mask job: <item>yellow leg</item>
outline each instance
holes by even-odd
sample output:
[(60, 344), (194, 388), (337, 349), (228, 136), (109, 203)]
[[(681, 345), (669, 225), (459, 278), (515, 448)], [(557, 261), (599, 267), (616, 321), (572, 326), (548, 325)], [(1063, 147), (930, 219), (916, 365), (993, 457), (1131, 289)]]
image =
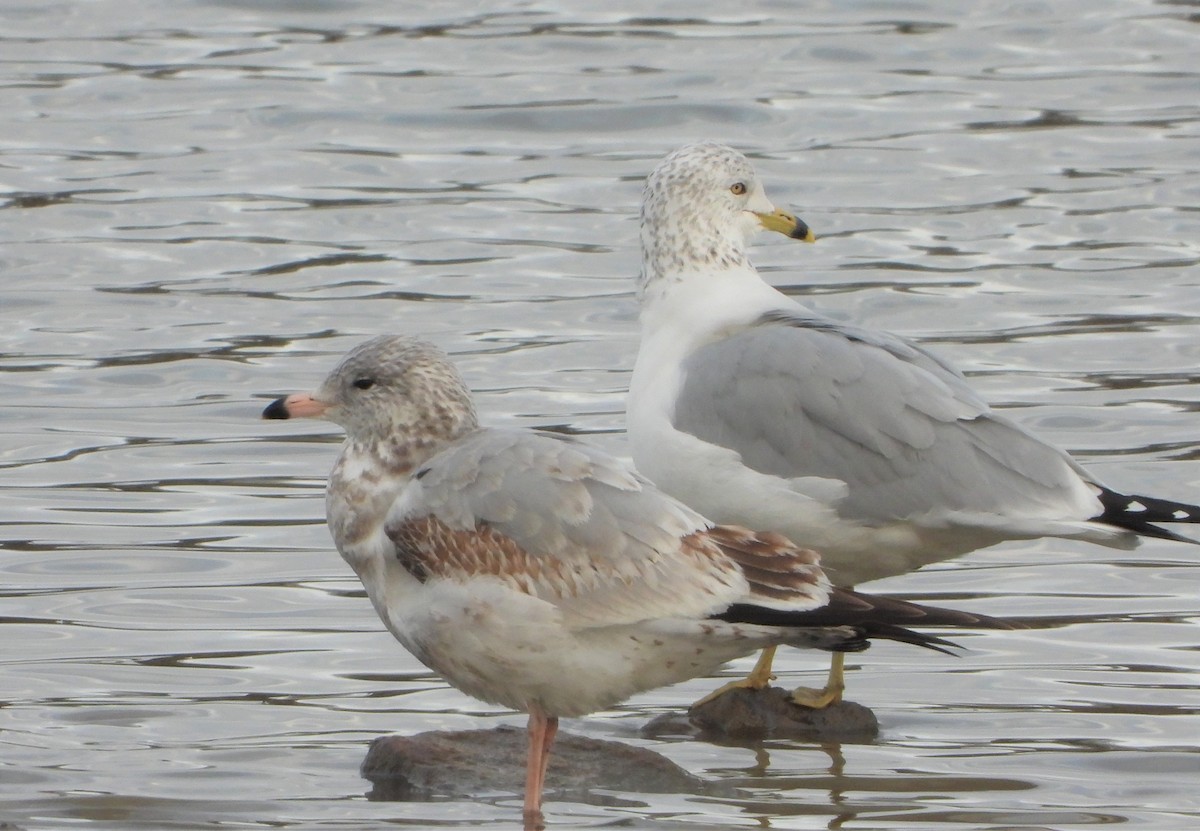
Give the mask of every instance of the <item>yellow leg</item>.
[(799, 688), (792, 692), (792, 699), (795, 704), (813, 709), (821, 709), (841, 701), (845, 689), (844, 670), (844, 653), (835, 652), (832, 657), (831, 666), (826, 685), (823, 689)]
[(693, 707), (705, 704), (734, 689), (743, 689), (760, 690), (766, 688), (775, 677), (772, 671), (772, 665), (777, 647), (771, 646), (763, 649), (753, 670), (743, 679), (731, 682), (726, 684), (694, 703)]

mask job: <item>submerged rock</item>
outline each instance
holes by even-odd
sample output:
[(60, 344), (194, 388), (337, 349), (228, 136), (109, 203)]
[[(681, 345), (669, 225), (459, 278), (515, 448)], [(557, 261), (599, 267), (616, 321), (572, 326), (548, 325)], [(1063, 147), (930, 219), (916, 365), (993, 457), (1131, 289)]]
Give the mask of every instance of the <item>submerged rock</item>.
[[(367, 798), (384, 801), (409, 801), (521, 794), (524, 787), (527, 735), (523, 727), (503, 726), (488, 730), (433, 731), (411, 736), (384, 736), (373, 741), (359, 771), (373, 785)], [(787, 689), (772, 687), (761, 690), (735, 689), (711, 701), (693, 707), (685, 714), (665, 714), (654, 719), (640, 731), (644, 736), (680, 736), (720, 742), (753, 742), (768, 738), (808, 741), (869, 741), (878, 735), (878, 722), (871, 710), (854, 702), (841, 702), (817, 711), (794, 704)], [(686, 771), (663, 756), (645, 748), (560, 732), (553, 747), (545, 790), (548, 799), (568, 798), (591, 804), (620, 804), (619, 793), (652, 793), (733, 794), (738, 791), (732, 783), (711, 783)]]
[(805, 741), (868, 741), (877, 737), (879, 730), (878, 720), (869, 708), (853, 702), (843, 701), (818, 710), (800, 706), (792, 702), (789, 691), (776, 687), (768, 687), (760, 690), (734, 689), (710, 701), (692, 706), (686, 714), (664, 714), (653, 719), (641, 731), (644, 736), (682, 736), (715, 741), (755, 741), (765, 739), (793, 739)]
[[(523, 728), (504, 726), (490, 730), (456, 731), (434, 731), (411, 736), (384, 736), (373, 741), (359, 772), (374, 785), (367, 797), (373, 800), (416, 801), (452, 797), (477, 797), (484, 794), (519, 794), (523, 792), (527, 736)], [(612, 792), (647, 793), (710, 793), (714, 787), (653, 751), (622, 743), (599, 740), (560, 732), (552, 750), (545, 791), (548, 798), (561, 798), (566, 795), (581, 802), (612, 804), (615, 800)], [(606, 792), (602, 795), (589, 794), (591, 790)]]

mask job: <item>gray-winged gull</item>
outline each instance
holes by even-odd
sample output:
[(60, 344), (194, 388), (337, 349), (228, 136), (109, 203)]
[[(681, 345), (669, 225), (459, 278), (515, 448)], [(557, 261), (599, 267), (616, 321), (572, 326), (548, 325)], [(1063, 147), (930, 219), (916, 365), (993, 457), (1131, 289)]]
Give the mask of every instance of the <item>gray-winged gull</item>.
[[(642, 269), (639, 286), (642, 338), (626, 407), (635, 466), (663, 490), (714, 520), (776, 531), (818, 551), (835, 584), (846, 586), (898, 574), (1008, 539), (1058, 536), (1131, 549), (1140, 535), (1185, 540), (1156, 523), (1200, 522), (1198, 506), (1117, 492), (1101, 484), (1066, 453), (991, 409), (954, 368), (919, 346), (892, 335), (848, 325), (813, 312), (764, 282), (746, 256), (747, 239), (761, 228), (812, 241), (808, 227), (773, 207), (746, 156), (721, 144), (700, 142), (670, 153), (647, 178), (641, 216)], [(825, 691), (797, 691), (797, 702), (819, 707), (841, 698), (841, 663), (837, 656)], [(762, 686), (770, 681), (770, 649), (745, 685)]]

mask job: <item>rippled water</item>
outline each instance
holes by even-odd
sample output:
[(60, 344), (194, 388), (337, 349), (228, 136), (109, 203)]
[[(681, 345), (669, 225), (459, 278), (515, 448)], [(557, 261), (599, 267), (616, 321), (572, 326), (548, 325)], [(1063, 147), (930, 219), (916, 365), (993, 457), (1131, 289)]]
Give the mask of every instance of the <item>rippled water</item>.
[[(633, 12), (546, 1), (513, 4), (344, 2), (71, 2), (10, 0), (0, 7), (0, 247), (3, 539), (0, 561), (0, 819), (24, 829), (514, 827), (515, 797), (411, 804), (366, 802), (356, 766), (377, 734), (523, 722), (450, 691), (386, 636), (322, 527), (321, 486), (338, 442), (332, 427), (259, 422), (267, 397), (313, 386), (341, 353), (367, 335), (392, 330), (427, 335), (457, 355), (492, 423), (570, 427), (623, 454), (623, 399), (635, 350), (636, 207), (641, 179), (666, 151), (693, 138), (719, 137), (753, 153), (777, 203), (794, 206), (823, 240), (813, 247), (763, 240), (756, 260), (774, 281), (833, 314), (916, 336), (960, 364), (992, 400), (1076, 453), (1118, 488), (1200, 499), (1200, 212), (1200, 10), (1194, 2), (1070, 2), (665, 3)], [(637, 727), (710, 689), (701, 679), (571, 723), (568, 730), (650, 746), (703, 778), (740, 784), (751, 796), (649, 795), (612, 807), (551, 802), (552, 826), (1070, 829), (1112, 824), (1178, 831), (1200, 815), (1198, 550), (1156, 541), (1131, 554), (1057, 541), (1007, 545), (869, 588), (996, 613), (1046, 617), (1044, 628), (964, 638), (972, 651), (955, 661), (884, 643), (852, 663), (851, 695), (877, 711), (884, 731), (874, 744), (740, 747), (638, 738)], [(813, 681), (821, 662), (793, 652), (779, 662), (787, 682)]]

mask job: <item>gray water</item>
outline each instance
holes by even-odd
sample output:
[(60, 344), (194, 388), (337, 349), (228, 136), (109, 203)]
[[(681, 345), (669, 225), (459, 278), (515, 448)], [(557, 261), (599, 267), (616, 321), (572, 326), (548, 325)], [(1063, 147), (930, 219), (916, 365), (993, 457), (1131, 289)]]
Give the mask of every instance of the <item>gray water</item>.
[[(449, 689), (386, 636), (323, 529), (322, 485), (339, 440), (331, 425), (259, 421), (269, 397), (312, 387), (347, 348), (381, 331), (426, 335), (457, 356), (491, 424), (568, 428), (624, 455), (623, 401), (636, 348), (636, 212), (641, 180), (660, 156), (687, 140), (722, 138), (753, 155), (776, 203), (793, 207), (822, 237), (816, 247), (762, 239), (755, 260), (773, 282), (833, 315), (910, 335), (958, 363), (993, 402), (1073, 452), (1116, 488), (1200, 500), (1200, 8), (1193, 1), (664, 3), (644, 8), (561, 2), (465, 3), (4, 0), (0, 5), (0, 483), (4, 498), (0, 590), (0, 819), (24, 829), (516, 827), (517, 796), (407, 804), (368, 802), (356, 767), (377, 735), (524, 723)], [(850, 696), (876, 710), (884, 729), (876, 743), (821, 746), (780, 740), (758, 748), (638, 737), (638, 727), (712, 689), (710, 678), (655, 692), (566, 725), (571, 731), (648, 746), (704, 778), (742, 786), (744, 796), (629, 795), (609, 806), (551, 801), (551, 827), (866, 829), (1185, 829), (1200, 815), (1198, 549), (1160, 541), (1128, 553), (1054, 540), (1006, 545), (866, 588), (988, 612), (1048, 618), (1034, 630), (966, 636), (959, 660), (885, 643), (851, 660)], [(778, 662), (784, 684), (815, 683), (823, 661), (792, 651)]]

